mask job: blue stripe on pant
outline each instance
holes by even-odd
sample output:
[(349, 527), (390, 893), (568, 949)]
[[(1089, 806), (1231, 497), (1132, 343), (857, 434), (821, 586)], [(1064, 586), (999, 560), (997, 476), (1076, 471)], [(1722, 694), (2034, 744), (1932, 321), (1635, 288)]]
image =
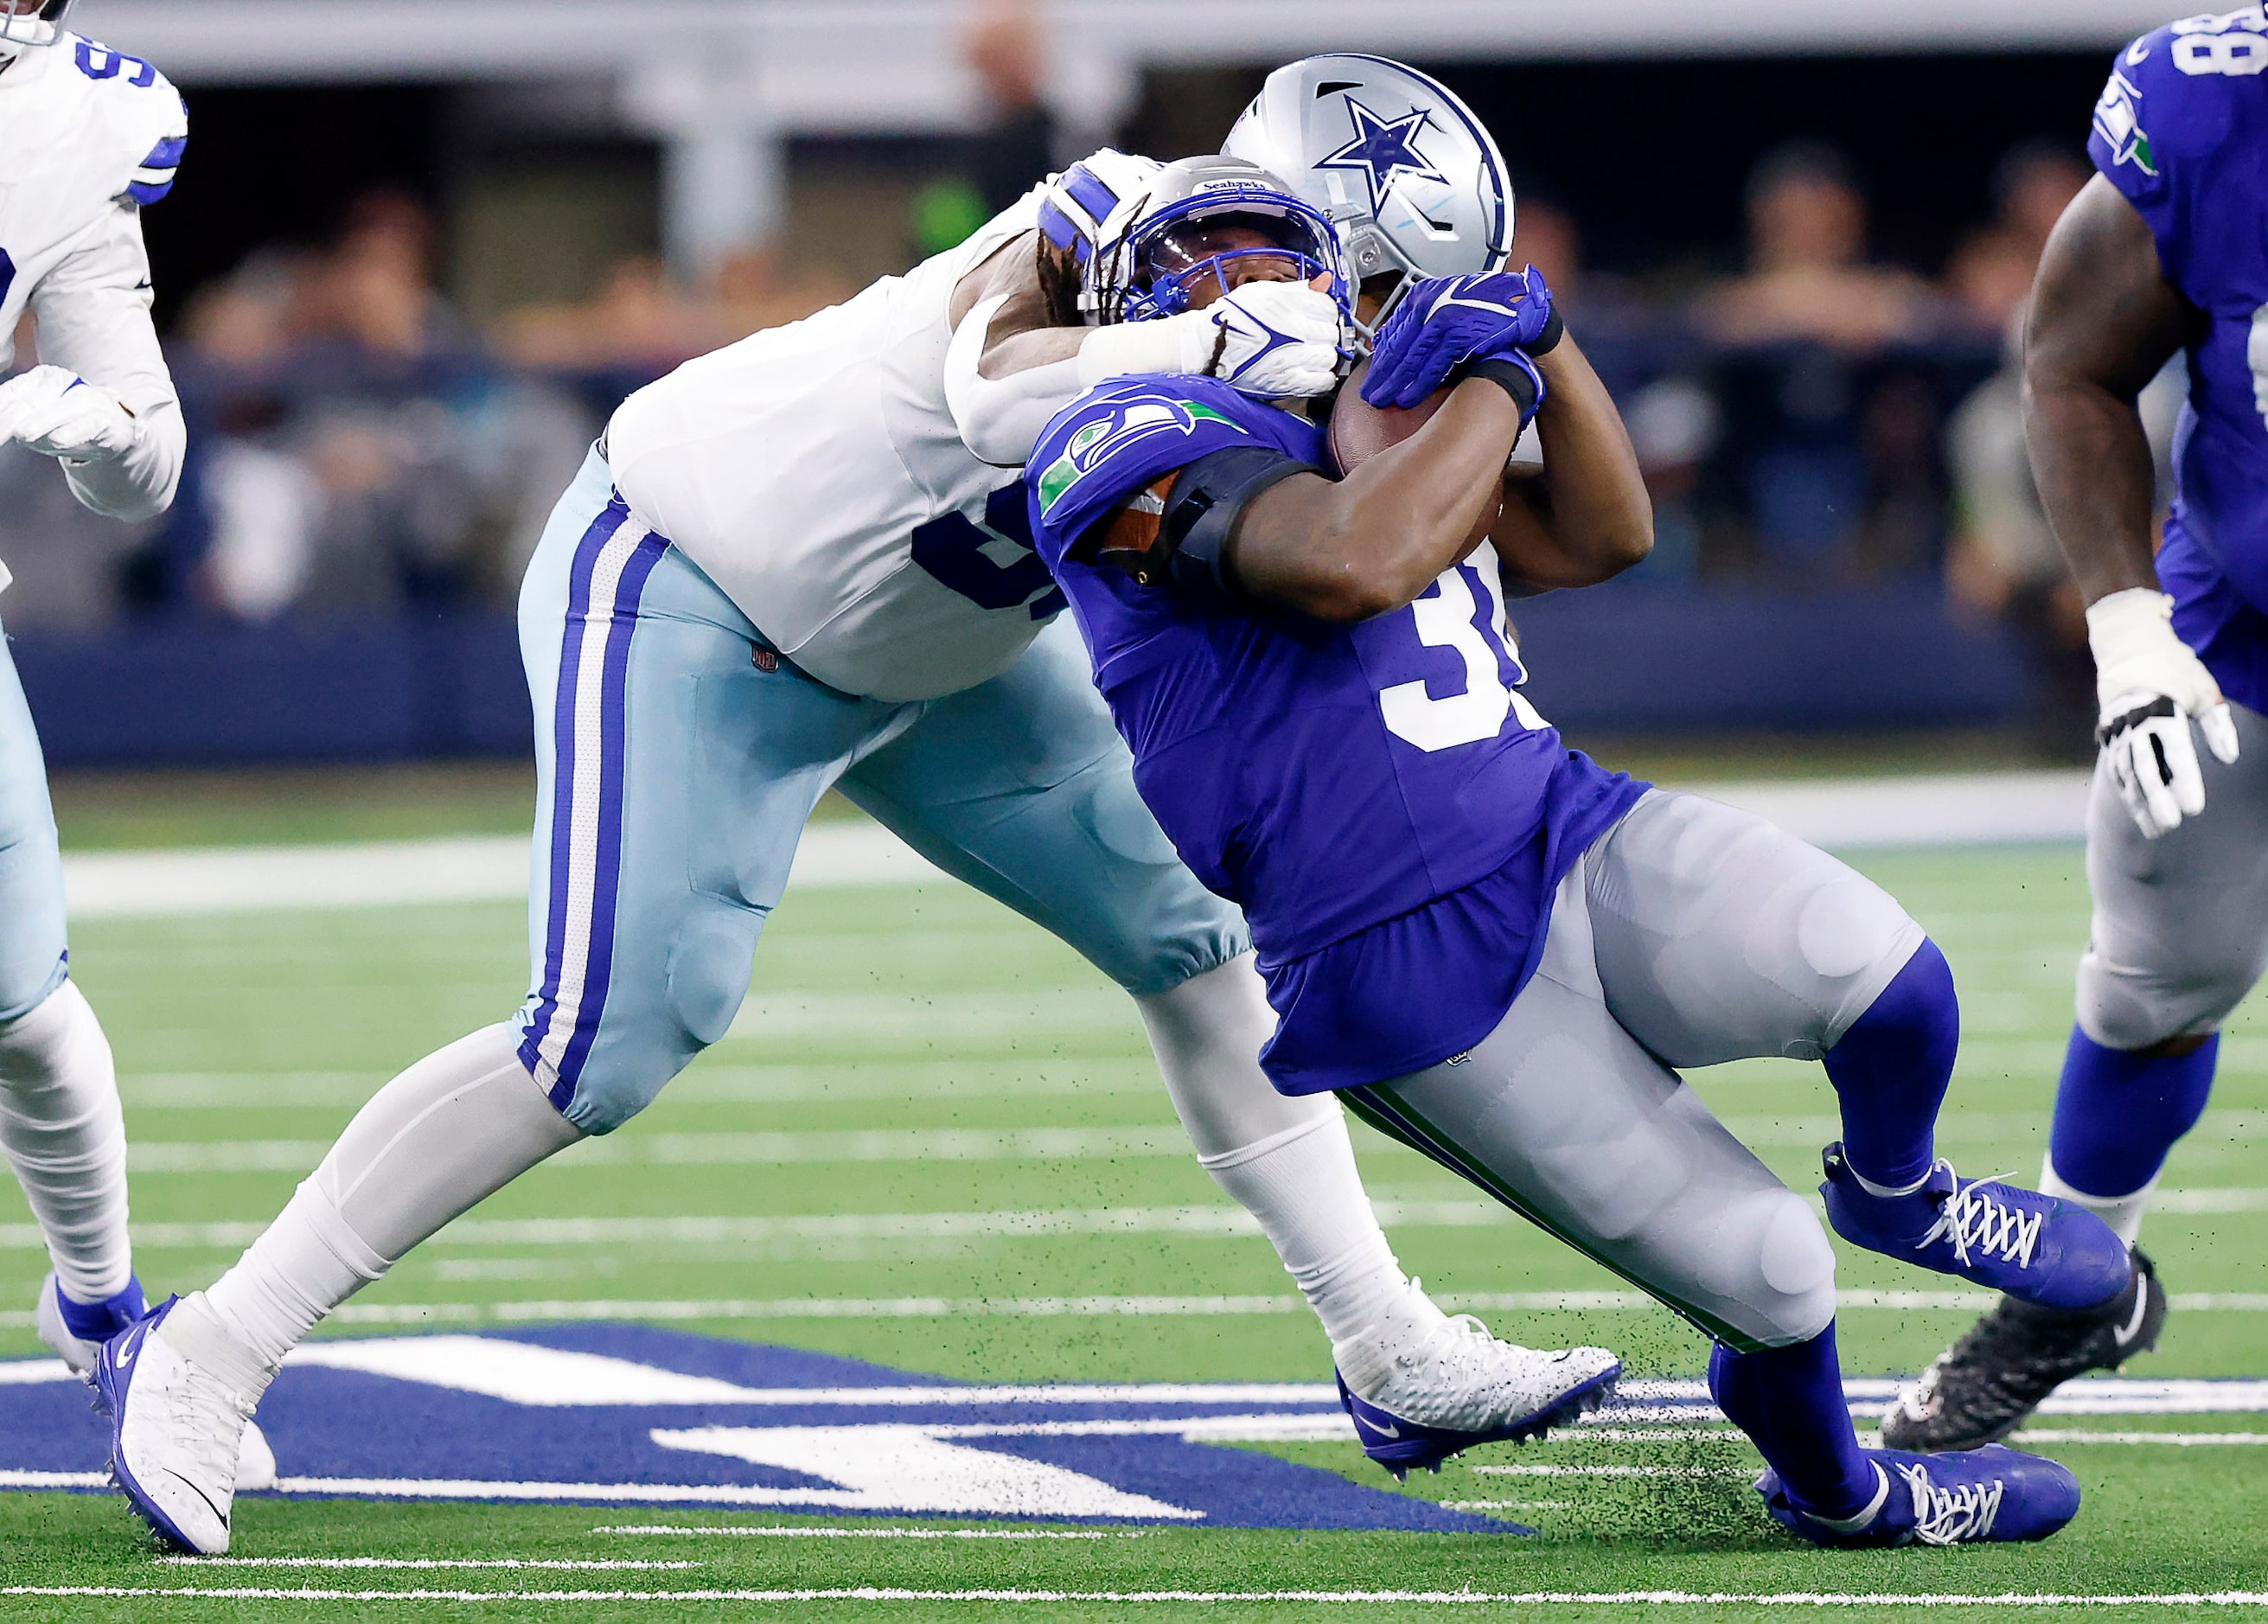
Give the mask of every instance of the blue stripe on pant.
[(625, 503), (616, 495), (586, 529), (574, 552), (554, 707), (552, 742), (556, 770), (551, 834), (551, 870), (543, 978), (519, 1052), (531, 1071), (549, 1063), (554, 1104), (566, 1111), (602, 1021), (611, 976), (620, 870), (628, 669), (644, 587), (669, 543), (630, 519)]
[(829, 690), (789, 668), (757, 668), (758, 630), (684, 553), (644, 530), (614, 491), (608, 465), (594, 454), (561, 503), (529, 568), (519, 606), (522, 649), (536, 716), (540, 818), (533, 854), (530, 933), (533, 990), (520, 1016), (521, 1058), (569, 1119), (587, 1132), (607, 1133), (642, 1110), (694, 1056), (725, 1035), (747, 992), (758, 934), (782, 894), (805, 820), (835, 783), (920, 851), (1057, 934), (1132, 993), (1161, 993), (1246, 949), (1243, 920), (1182, 867), (1134, 790), (1130, 766), (1069, 625), (1051, 627), (1006, 673), (933, 702), (882, 703)]

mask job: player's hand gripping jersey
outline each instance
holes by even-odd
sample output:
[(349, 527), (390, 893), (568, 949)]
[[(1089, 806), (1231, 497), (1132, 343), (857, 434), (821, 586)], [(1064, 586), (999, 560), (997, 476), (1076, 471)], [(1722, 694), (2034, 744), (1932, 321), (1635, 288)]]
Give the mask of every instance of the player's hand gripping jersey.
[(2257, 7), (2181, 20), (2138, 40), (2119, 59), (2095, 110), (2090, 151), (2097, 167), (2141, 213), (2154, 234), (2164, 275), (2206, 319), (2188, 352), (2191, 386), (2176, 438), (2177, 497), (2157, 564), (2162, 587), (2176, 599), (2175, 628), (2200, 655), (2230, 699), (2268, 712), (2268, 19)]
[(763, 332), (688, 364), (632, 396), (612, 419), (606, 447), (616, 484), (636, 516), (697, 563), (782, 653), (819, 680), (844, 691), (893, 702), (960, 691), (1005, 671), (1063, 603), (1029, 544), (1016, 471), (981, 462), (965, 445), (945, 394), (955, 286), (1005, 244), (1037, 226), (1042, 193), (1036, 189), (959, 247), (799, 323)]
[(1262, 1059), (1280, 1089), (1298, 1093), (1377, 1081), (1433, 1065), (1491, 1031), (1532, 971), (1555, 886), (1583, 851), (1638, 800), (1645, 786), (1574, 754), (1515, 690), (1527, 678), (1508, 629), (1496, 555), (1485, 543), (1408, 607), (1352, 626), (1327, 624), (1160, 579), (1148, 586), (1094, 552), (1114, 520), (1139, 523), (1183, 469), (1219, 453), (1275, 461), (1285, 472), (1322, 470), (1328, 458), (1320, 426), (1207, 379), (1128, 380), (1087, 395), (1049, 425), (1027, 469), (1035, 543), (1069, 597), (1118, 727), (1134, 753), (1138, 787), (1182, 859), (1207, 886), (1244, 908), (1281, 1025)]

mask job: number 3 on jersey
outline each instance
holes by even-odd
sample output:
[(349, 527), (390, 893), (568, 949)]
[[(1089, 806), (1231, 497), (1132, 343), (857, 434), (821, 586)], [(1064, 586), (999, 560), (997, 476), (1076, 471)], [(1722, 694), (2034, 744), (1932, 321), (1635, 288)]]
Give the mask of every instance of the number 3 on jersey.
[[(1492, 550), (1484, 545), (1466, 564), (1451, 567), (1410, 609), (1418, 640), (1425, 646), (1454, 649), (1465, 662), (1465, 691), (1441, 698), (1432, 697), (1422, 679), (1381, 690), (1378, 698), (1388, 729), (1428, 754), (1492, 738), (1501, 732), (1508, 717), (1516, 715), (1523, 729), (1541, 729), (1548, 725), (1529, 702), (1504, 680), (1499, 655), (1508, 660), (1517, 680), (1525, 680), (1508, 626), (1498, 561)], [(1479, 606), (1470, 584), (1476, 579), (1488, 600), (1487, 630), (1475, 623)]]
[(1024, 487), (1020, 481), (991, 492), (981, 523), (955, 511), (918, 526), (911, 534), (911, 556), (916, 565), (946, 587), (989, 611), (1028, 606), (1032, 620), (1045, 620), (1065, 607), (1065, 598), (1032, 547)]

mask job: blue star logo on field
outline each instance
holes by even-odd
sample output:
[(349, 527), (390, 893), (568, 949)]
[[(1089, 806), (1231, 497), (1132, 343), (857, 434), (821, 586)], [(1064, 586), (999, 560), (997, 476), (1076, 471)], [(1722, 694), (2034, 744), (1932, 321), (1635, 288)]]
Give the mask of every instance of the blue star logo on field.
[(1429, 109), (1417, 108), (1401, 119), (1384, 119), (1349, 94), (1344, 100), (1354, 124), (1354, 139), (1314, 164), (1315, 168), (1360, 171), (1366, 178), (1372, 213), (1376, 214), (1398, 176), (1406, 174), (1447, 185), (1447, 178), (1416, 149), (1414, 143), (1418, 132), (1433, 125)]
[[(1516, 1524), (1444, 1508), (1229, 1443), (1265, 1440), (1351, 1438), (1332, 1388), (1307, 1384), (970, 1386), (845, 1358), (630, 1325), (583, 1325), (490, 1335), (446, 1334), (313, 1342), (296, 1352), (263, 1403), (259, 1418), (279, 1461), (279, 1493), (294, 1496), (702, 1506), (835, 1516), (930, 1517), (1218, 1527), (1519, 1533)], [(108, 1435), (60, 1362), (0, 1362), (0, 1488), (102, 1488)]]

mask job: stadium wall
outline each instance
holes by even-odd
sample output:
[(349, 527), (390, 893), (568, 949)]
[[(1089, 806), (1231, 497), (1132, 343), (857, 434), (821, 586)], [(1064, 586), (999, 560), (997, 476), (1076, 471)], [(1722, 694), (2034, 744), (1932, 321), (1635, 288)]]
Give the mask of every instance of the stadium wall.
[[(34, 633), (12, 639), (13, 653), (52, 765), (207, 765), (526, 756), (532, 727), (512, 618), (499, 613), (372, 623), (231, 629), (203, 624), (133, 627), (89, 635)], [(2017, 721), (2031, 712), (2033, 683), (2021, 653), (1999, 631), (1976, 629), (1949, 616), (1933, 587), (1892, 593), (1799, 595), (1667, 589), (1632, 583), (1525, 602), (1515, 612), (1523, 658), (1537, 674), (1528, 692), (1555, 722), (1586, 730), (1656, 734), (1984, 726)]]

